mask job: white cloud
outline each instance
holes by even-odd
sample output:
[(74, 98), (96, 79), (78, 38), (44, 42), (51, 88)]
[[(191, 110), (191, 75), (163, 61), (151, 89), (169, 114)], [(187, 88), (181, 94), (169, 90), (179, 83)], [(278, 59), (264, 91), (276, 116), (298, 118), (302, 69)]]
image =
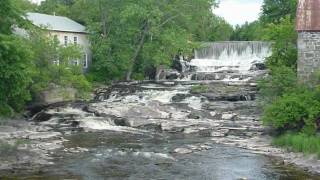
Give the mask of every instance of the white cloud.
[(225, 18), (229, 23), (233, 25), (240, 24), (240, 25), (245, 23), (246, 21), (251, 22), (257, 20), (261, 11), (262, 1), (263, 0), (221, 0), (221, 2), (219, 6), (219, 8), (212, 10), (215, 14)]

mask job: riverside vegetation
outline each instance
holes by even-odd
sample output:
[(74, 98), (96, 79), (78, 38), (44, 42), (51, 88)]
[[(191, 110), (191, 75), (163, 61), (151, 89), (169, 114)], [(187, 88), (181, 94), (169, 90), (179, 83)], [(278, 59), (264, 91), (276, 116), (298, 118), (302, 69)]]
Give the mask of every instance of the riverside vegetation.
[[(207, 41), (228, 40), (233, 30), (231, 25), (221, 18), (212, 14), (211, 7), (217, 5), (214, 0), (187, 1), (183, 0), (169, 2), (144, 0), (138, 1), (98, 0), (45, 0), (39, 7), (27, 0), (2, 0), (0, 4), (0, 16), (5, 18), (1, 18), (0, 39), (0, 79), (0, 116), (11, 116), (22, 111), (27, 103), (32, 102), (34, 96), (47, 88), (49, 84), (55, 84), (64, 87), (71, 87), (77, 89), (80, 99), (90, 91), (92, 82), (106, 83), (119, 80), (144, 79), (160, 65), (171, 65), (173, 57), (179, 52), (191, 56), (193, 48), (197, 47), (201, 41)], [(93, 63), (89, 72), (85, 77), (80, 66), (70, 65), (69, 59), (75, 59), (79, 57), (79, 47), (70, 46), (66, 47), (59, 46), (58, 42), (45, 36), (46, 31), (35, 28), (23, 18), (24, 13), (29, 11), (66, 16), (85, 25), (90, 33), (93, 55)], [(16, 36), (12, 29), (17, 26), (24, 29), (29, 33), (29, 39)], [(61, 61), (59, 67), (51, 63), (57, 58)]]
[[(316, 73), (314, 80), (307, 85), (299, 84), (296, 77), (297, 53), (296, 41), (297, 37), (294, 26), (297, 0), (264, 0), (263, 11), (259, 20), (255, 22), (236, 27), (235, 29), (220, 17), (211, 14), (211, 7), (218, 4), (213, 0), (202, 0), (192, 1), (178, 0), (173, 2), (144, 0), (134, 1), (100, 0), (87, 1), (83, 0), (46, 0), (39, 6), (34, 5), (25, 0), (1, 0), (0, 5), (0, 16), (5, 18), (0, 18), (0, 115), (5, 116), (11, 116), (22, 111), (26, 103), (31, 102), (33, 96), (46, 88), (51, 83), (63, 86), (67, 85), (79, 90), (79, 97), (83, 97), (92, 87), (92, 82), (106, 83), (116, 80), (144, 79), (159, 65), (171, 66), (171, 60), (178, 53), (191, 56), (193, 48), (199, 47), (199, 42), (208, 41), (231, 40), (264, 40), (273, 42), (273, 54), (267, 59), (267, 64), (270, 71), (268, 76), (259, 83), (262, 105), (264, 109), (263, 122), (277, 131), (274, 145), (286, 147), (291, 150), (319, 155), (320, 149), (318, 132), (320, 121), (320, 96), (319, 77)], [(86, 77), (83, 75), (80, 67), (70, 65), (67, 59), (79, 57), (79, 47), (62, 47), (53, 39), (48, 39), (41, 30), (33, 28), (22, 16), (25, 11), (30, 11), (67, 16), (87, 26), (89, 31), (94, 55), (92, 67)], [(13, 25), (26, 29), (30, 34), (28, 39), (16, 36), (12, 30)], [(57, 55), (61, 61), (61, 66), (56, 66), (50, 63)], [(209, 89), (208, 87), (194, 87), (193, 91), (198, 92)]]
[(241, 27), (237, 27), (233, 38), (237, 40), (255, 40), (259, 39), (273, 41), (273, 53), (267, 60), (267, 65), (270, 71), (268, 76), (260, 81), (259, 86), (264, 113), (262, 118), (265, 125), (270, 126), (276, 130), (275, 135), (274, 145), (281, 146), (293, 151), (309, 154), (319, 154), (320, 150), (319, 142), (320, 138), (317, 133), (320, 127), (319, 118), (320, 120), (320, 93), (319, 82), (320, 78), (319, 73), (315, 73), (312, 81), (305, 84), (298, 83), (296, 71), (297, 63), (297, 34), (295, 30), (295, 20), (297, 0), (284, 0), (280, 1), (264, 0), (263, 12), (259, 20), (250, 24), (246, 24)]

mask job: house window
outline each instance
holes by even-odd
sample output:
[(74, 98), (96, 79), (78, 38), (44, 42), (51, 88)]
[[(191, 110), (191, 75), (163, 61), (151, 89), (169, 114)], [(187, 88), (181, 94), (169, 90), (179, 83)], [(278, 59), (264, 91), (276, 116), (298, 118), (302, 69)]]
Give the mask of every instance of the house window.
[(64, 45), (67, 46), (68, 44), (68, 36), (64, 36)]
[(88, 55), (86, 54), (84, 54), (83, 66), (84, 68), (88, 68)]
[(77, 66), (79, 65), (79, 60), (72, 60), (72, 65)]
[(78, 37), (74, 37), (74, 44), (77, 45), (78, 43)]

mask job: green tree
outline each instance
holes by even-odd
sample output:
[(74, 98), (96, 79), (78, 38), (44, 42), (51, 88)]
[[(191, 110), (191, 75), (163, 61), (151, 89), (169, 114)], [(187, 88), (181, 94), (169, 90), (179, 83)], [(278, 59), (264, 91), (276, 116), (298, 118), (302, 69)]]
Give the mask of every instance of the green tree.
[(90, 2), (90, 6), (86, 5), (86, 0), (76, 2), (75, 7), (80, 5), (97, 10), (88, 10), (90, 19), (86, 19), (86, 23), (91, 31), (93, 32), (91, 37), (94, 54), (94, 61), (91, 73), (105, 78), (112, 77), (117, 77), (121, 79), (125, 76), (124, 72), (126, 72), (126, 79), (129, 80), (134, 73), (143, 73), (144, 69), (151, 66), (155, 67), (159, 65), (170, 65), (172, 57), (179, 52), (188, 54), (192, 52), (194, 39), (205, 40), (201, 34), (207, 34), (198, 30), (200, 25), (205, 28), (202, 13), (207, 14), (210, 12), (215, 1), (211, 0), (192, 1), (180, 0), (168, 2), (164, 0), (156, 1), (145, 0), (137, 1), (130, 1), (96, 0)]
[(16, 6), (20, 11), (27, 12), (31, 12), (36, 10), (37, 6), (37, 5), (28, 0), (12, 0), (13, 3), (17, 5)]
[(13, 114), (14, 112), (18, 112), (22, 110), (26, 101), (30, 100), (30, 94), (28, 90), (29, 86), (32, 81), (32, 71), (33, 67), (32, 60), (32, 53), (22, 40), (16, 37), (8, 35), (0, 35), (0, 99), (0, 115), (9, 116)]
[(24, 19), (22, 18), (22, 14), (18, 6), (17, 1), (6, 0), (2, 0), (0, 3), (0, 48), (0, 116), (9, 116), (13, 114), (13, 112), (17, 112), (23, 109), (25, 101), (30, 100), (30, 94), (28, 90), (29, 85), (32, 79), (31, 79), (33, 67), (33, 64), (31, 60), (32, 56), (32, 53), (23, 39), (16, 37), (12, 32), (12, 26), (18, 26), (24, 23)]
[(236, 41), (247, 41), (262, 40), (263, 32), (264, 27), (260, 21), (255, 21), (251, 23), (246, 22), (246, 23), (240, 26), (238, 25), (235, 26), (233, 33), (231, 36), (231, 40)]
[(37, 9), (38, 12), (48, 14), (54, 14), (62, 16), (67, 16), (71, 14), (70, 9), (72, 5), (73, 5), (75, 1), (73, 0), (46, 0), (42, 2), (41, 2), (40, 6)]
[(295, 19), (296, 14), (297, 4), (298, 0), (264, 0), (262, 11), (261, 19), (265, 24), (272, 23), (276, 23), (280, 21), (283, 18), (287, 16), (291, 17), (289, 18), (291, 19)]
[(21, 24), (23, 20), (21, 11), (20, 11), (16, 5), (16, 1), (6, 0), (1, 0), (0, 3), (0, 25), (1, 23), (0, 29), (0, 33), (3, 34), (12, 34), (12, 26), (15, 25), (19, 25)]
[(33, 52), (34, 53), (33, 62), (35, 66), (35, 72), (32, 78), (33, 82), (30, 89), (34, 95), (50, 87), (50, 84), (54, 84), (63, 87), (69, 87), (74, 88), (78, 90), (80, 97), (90, 90), (90, 84), (84, 76), (82, 67), (83, 63), (80, 47), (75, 45), (64, 46), (60, 45), (58, 40), (51, 36), (47, 37), (48, 33), (46, 30), (42, 30), (35, 27), (29, 31), (29, 45)]
[(277, 24), (272, 23), (267, 25), (266, 29), (264, 31), (264, 39), (273, 42), (272, 53), (272, 55), (268, 58), (267, 62), (269, 66), (269, 67), (273, 67), (286, 66), (291, 68), (296, 71), (297, 61), (297, 33), (295, 30), (295, 21), (290, 18), (291, 17), (286, 16), (286, 17), (281, 19), (279, 23)]

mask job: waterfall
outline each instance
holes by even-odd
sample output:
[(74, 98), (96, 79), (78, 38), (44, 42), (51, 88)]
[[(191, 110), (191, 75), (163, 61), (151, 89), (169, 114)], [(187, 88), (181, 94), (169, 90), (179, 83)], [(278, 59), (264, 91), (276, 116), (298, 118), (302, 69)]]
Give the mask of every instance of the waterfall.
[(231, 70), (235, 71), (244, 72), (248, 71), (254, 63), (263, 63), (267, 57), (271, 55), (271, 43), (267, 42), (257, 41), (229, 41), (223, 42), (205, 43), (202, 48), (196, 50), (195, 54), (195, 58), (191, 62), (192, 66), (196, 67), (197, 72), (215, 72), (225, 70)]

